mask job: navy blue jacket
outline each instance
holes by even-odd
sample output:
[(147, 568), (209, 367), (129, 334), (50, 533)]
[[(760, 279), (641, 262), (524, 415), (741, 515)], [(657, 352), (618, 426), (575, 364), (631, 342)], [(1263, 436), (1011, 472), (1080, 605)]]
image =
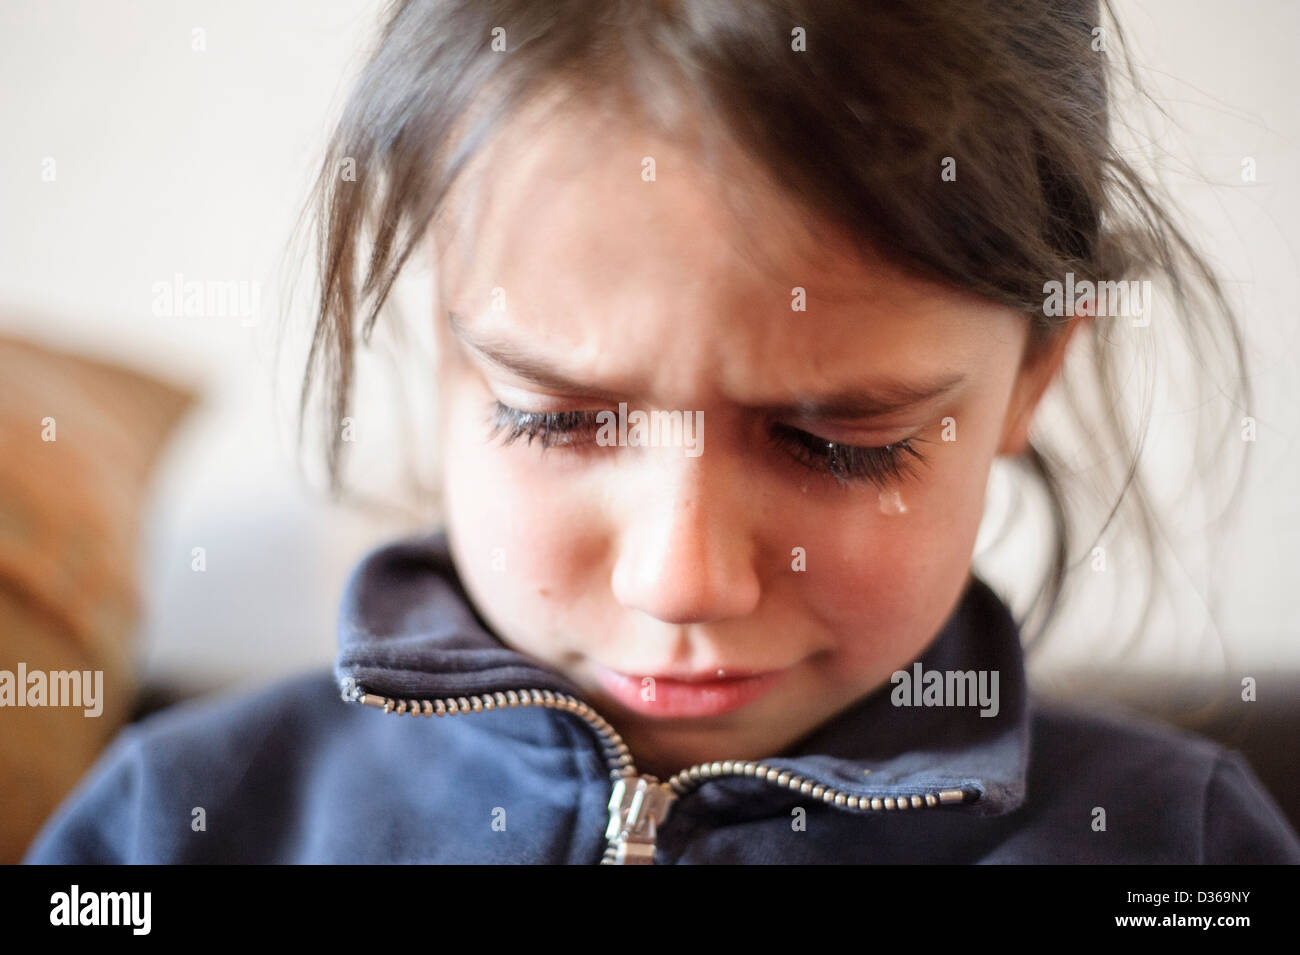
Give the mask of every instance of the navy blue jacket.
[(38, 834), (26, 863), (313, 862), (364, 863), (825, 863), (829, 862), (1136, 863), (1300, 862), (1300, 841), (1240, 756), (1197, 736), (1134, 717), (1114, 718), (1042, 704), (1027, 693), (1018, 629), (1006, 606), (974, 576), (953, 614), (920, 659), (924, 670), (999, 670), (998, 715), (981, 717), (978, 706), (899, 707), (888, 684), (837, 716), (783, 754), (759, 761), (707, 763), (663, 782), (640, 775), (621, 738), (564, 677), (500, 643), (467, 599), (441, 533), (378, 548), (358, 565), (345, 591), (335, 672), (306, 674), (259, 690), (183, 703), (126, 727)]

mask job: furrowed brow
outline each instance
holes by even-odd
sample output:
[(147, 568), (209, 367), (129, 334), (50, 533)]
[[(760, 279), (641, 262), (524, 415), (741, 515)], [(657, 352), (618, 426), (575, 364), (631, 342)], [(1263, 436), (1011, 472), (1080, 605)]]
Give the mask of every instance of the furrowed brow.
[(759, 409), (775, 415), (791, 415), (809, 418), (836, 419), (862, 419), (881, 416), (909, 409), (949, 394), (966, 381), (965, 375), (955, 374), (930, 381), (915, 383), (889, 379), (875, 381), (868, 387), (846, 389), (825, 395), (809, 395), (790, 402), (762, 405)]
[(447, 315), (450, 329), (460, 341), (490, 362), (533, 384), (558, 391), (594, 394), (589, 384), (559, 373), (548, 363), (520, 350), (511, 343), (494, 337), (483, 336), (469, 328), (461, 317), (449, 311)]
[[(747, 406), (753, 410), (773, 415), (836, 420), (867, 419), (905, 410), (945, 396), (965, 382), (965, 375), (956, 374), (915, 384), (892, 379), (879, 380), (868, 387), (846, 389), (825, 395), (802, 396), (792, 401)], [(545, 361), (518, 349), (513, 343), (493, 337), (483, 336), (469, 328), (461, 317), (448, 311), (449, 328), (459, 340), (490, 362), (533, 384), (554, 390), (600, 397), (602, 392), (593, 390), (589, 383), (563, 375)]]

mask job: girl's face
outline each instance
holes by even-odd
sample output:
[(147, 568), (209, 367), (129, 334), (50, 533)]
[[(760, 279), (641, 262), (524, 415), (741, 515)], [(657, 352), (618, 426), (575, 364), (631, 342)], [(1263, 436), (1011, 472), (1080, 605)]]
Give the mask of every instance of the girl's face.
[[(918, 658), (952, 612), (966, 584), (991, 460), (1022, 448), (1025, 424), (1049, 376), (1021, 364), (1028, 326), (1016, 313), (858, 257), (830, 227), (807, 229), (800, 213), (770, 188), (708, 172), (666, 141), (571, 120), (497, 146), (475, 180), (490, 203), (475, 212), (477, 240), (439, 223), (440, 361), (448, 532), (455, 562), (482, 616), (507, 644), (568, 675), (624, 736), (641, 770), (665, 776), (698, 762), (773, 757)], [(630, 433), (633, 412), (681, 412), (678, 446), (602, 445), (599, 411), (611, 411), (616, 442), (620, 403)], [(591, 422), (561, 436), (566, 419), (550, 419), (551, 438), (569, 442), (542, 450), (546, 421), (536, 416), (538, 436), (506, 443), (511, 427), (491, 435), (496, 403), (534, 415), (589, 411)], [(726, 189), (741, 197), (749, 222), (740, 223), (719, 196)]]

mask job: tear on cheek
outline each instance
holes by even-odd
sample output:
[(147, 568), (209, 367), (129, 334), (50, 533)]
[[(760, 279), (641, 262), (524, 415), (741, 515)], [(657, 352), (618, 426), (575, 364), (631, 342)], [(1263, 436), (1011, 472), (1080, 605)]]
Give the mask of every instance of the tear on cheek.
[(900, 493), (897, 489), (881, 490), (878, 497), (878, 505), (881, 513), (890, 516), (903, 514), (907, 512), (907, 508), (902, 499)]

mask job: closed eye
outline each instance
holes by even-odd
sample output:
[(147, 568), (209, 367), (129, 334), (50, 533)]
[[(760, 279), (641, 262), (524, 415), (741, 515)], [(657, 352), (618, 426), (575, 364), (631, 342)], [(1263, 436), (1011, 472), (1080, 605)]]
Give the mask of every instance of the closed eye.
[[(771, 441), (800, 464), (841, 484), (862, 483), (884, 486), (898, 481), (912, 474), (917, 463), (924, 463), (925, 457), (912, 445), (922, 439), (912, 437), (882, 446), (868, 447), (832, 442), (811, 433), (776, 422), (772, 427)], [(555, 446), (578, 452), (593, 443), (600, 426), (596, 411), (544, 412), (521, 411), (494, 399), (488, 406), (489, 441), (503, 434), (501, 445), (509, 445), (524, 437), (530, 446), (535, 439), (544, 451)]]

